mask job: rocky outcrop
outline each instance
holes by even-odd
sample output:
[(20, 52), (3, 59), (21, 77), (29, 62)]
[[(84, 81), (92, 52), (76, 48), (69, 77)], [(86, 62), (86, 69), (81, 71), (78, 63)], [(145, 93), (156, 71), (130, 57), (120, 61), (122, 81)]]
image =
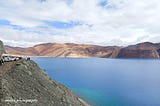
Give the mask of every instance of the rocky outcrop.
[(160, 57), (160, 49), (157, 50), (157, 51)]
[(0, 54), (1, 56), (4, 51), (3, 43), (4, 42), (0, 41)]
[(159, 50), (160, 48), (159, 44), (156, 44), (148, 42), (143, 42), (145, 43), (136, 44), (138, 45), (133, 45), (126, 47), (122, 48), (119, 53), (117, 57), (118, 58), (160, 58), (160, 54)]
[(1, 92), (1, 102), (0, 106), (87, 106), (87, 104), (81, 99), (76, 96), (68, 89), (64, 86), (60, 84), (48, 77), (46, 73), (38, 67), (38, 66), (35, 62), (31, 61), (23, 60), (23, 59), (18, 61), (6, 63), (2, 66), (0, 66), (0, 71), (2, 71), (1, 80), (1, 84), (0, 88)]

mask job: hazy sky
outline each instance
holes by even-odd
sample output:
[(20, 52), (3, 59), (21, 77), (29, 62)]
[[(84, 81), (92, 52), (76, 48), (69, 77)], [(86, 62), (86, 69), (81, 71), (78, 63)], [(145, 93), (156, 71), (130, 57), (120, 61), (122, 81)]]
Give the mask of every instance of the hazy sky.
[(65, 43), (67, 42), (72, 43), (80, 43), (102, 45), (126, 45), (133, 44), (146, 41), (155, 42), (160, 42), (160, 0), (0, 0), (0, 39), (4, 41), (5, 44), (15, 46), (31, 46), (35, 44), (42, 43), (50, 42)]

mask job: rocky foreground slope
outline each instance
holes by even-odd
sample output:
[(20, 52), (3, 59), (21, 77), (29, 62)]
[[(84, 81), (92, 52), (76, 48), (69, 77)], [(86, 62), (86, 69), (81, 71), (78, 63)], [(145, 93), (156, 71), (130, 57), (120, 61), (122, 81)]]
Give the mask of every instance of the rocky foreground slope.
[(0, 79), (1, 84), (0, 88), (1, 92), (1, 102), (0, 106), (87, 106), (84, 101), (79, 98), (73, 94), (70, 90), (48, 77), (46, 73), (38, 67), (38, 66), (35, 62), (31, 61), (24, 60), (20, 60), (18, 61), (6, 63), (4, 65), (0, 66), (1, 80)]
[[(48, 75), (42, 70), (39, 67), (34, 61), (22, 59), (17, 61), (7, 62), (1, 66), (0, 64), (0, 106), (89, 106), (83, 100), (79, 98), (75, 95), (68, 89), (64, 86), (60, 84), (48, 77)], [(4, 51), (3, 44), (0, 40), (0, 56)]]
[(92, 45), (76, 44), (68, 43), (64, 44), (50, 43), (37, 45), (33, 47), (26, 48), (14, 47), (9, 46), (5, 46), (7, 53), (12, 54), (20, 55), (33, 56), (42, 56), (61, 57), (91, 57), (110, 58), (160, 58), (160, 43), (156, 43), (144, 42), (145, 43), (140, 43), (135, 45), (131, 45), (126, 47), (110, 46), (102, 46)]

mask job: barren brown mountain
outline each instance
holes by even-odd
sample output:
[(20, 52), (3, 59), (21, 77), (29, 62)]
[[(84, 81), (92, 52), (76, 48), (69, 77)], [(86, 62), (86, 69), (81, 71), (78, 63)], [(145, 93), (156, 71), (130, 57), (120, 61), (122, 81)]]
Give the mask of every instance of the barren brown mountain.
[(91, 57), (110, 58), (160, 58), (160, 43), (156, 43), (144, 42), (145, 43), (140, 43), (135, 45), (131, 45), (126, 47), (110, 46), (101, 46), (93, 45), (79, 44), (67, 43), (63, 44), (53, 43), (40, 44), (33, 47), (23, 48), (17, 47), (5, 46), (6, 50), (7, 53), (16, 55), (33, 56), (41, 56), (60, 57)]
[(15, 47), (5, 46), (6, 50), (7, 53), (17, 55), (34, 56), (43, 56), (60, 57), (92, 57), (115, 58), (118, 54), (119, 49), (120, 51), (120, 47), (112, 46), (102, 47), (104, 46), (90, 45), (75, 44), (69, 43), (64, 44), (50, 43), (46, 43), (48, 44), (43, 44), (37, 45), (33, 47), (25, 48)]
[(156, 43), (144, 42), (145, 43), (140, 43), (136, 45), (132, 45), (121, 49), (117, 57), (120, 58), (160, 58), (160, 43)]

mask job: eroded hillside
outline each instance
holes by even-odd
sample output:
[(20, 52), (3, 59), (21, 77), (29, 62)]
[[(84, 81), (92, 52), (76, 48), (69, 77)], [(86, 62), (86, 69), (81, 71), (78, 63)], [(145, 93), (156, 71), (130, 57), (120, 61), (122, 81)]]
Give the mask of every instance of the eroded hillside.
[(50, 43), (37, 45), (33, 47), (26, 48), (14, 47), (9, 46), (5, 46), (6, 50), (9, 54), (23, 55), (28, 56), (41, 56), (60, 57), (76, 57), (80, 58), (87, 57), (91, 57), (110, 58), (160, 58), (160, 43), (156, 43), (144, 42), (145, 43), (140, 43), (135, 45), (131, 45), (126, 47), (110, 46), (102, 46), (92, 45), (76, 44), (68, 43), (64, 44)]
[(75, 95), (68, 89), (67, 88), (48, 77), (46, 73), (38, 67), (38, 66), (35, 62), (22, 59), (22, 60), (6, 63), (4, 65), (0, 66), (1, 80), (1, 84), (0, 88), (1, 92), (1, 106), (87, 106), (84, 101), (79, 98)]

